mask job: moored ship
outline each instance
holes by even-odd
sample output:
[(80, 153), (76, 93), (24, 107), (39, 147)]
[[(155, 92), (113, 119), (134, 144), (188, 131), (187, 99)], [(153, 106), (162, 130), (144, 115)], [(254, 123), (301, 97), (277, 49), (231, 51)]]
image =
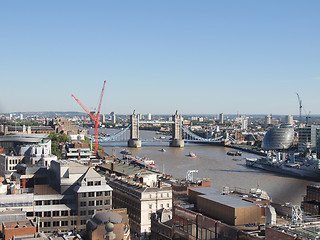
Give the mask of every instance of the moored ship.
[(320, 181), (320, 159), (317, 159), (315, 154), (302, 158), (296, 160), (293, 154), (289, 155), (285, 153), (281, 154), (280, 152), (277, 152), (276, 156), (269, 154), (265, 157), (261, 158), (253, 159), (246, 158), (246, 166), (251, 167), (259, 168), (265, 170), (275, 172), (282, 174), (289, 175), (301, 178), (314, 180), (316, 181)]

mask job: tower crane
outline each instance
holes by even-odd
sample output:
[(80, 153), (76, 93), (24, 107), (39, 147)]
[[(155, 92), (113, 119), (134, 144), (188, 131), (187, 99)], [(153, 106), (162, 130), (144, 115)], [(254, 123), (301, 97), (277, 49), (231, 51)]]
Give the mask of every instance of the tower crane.
[(300, 98), (298, 93), (296, 93), (298, 98), (299, 106), (299, 123), (302, 124), (301, 114), (302, 108), (302, 100)]
[(95, 128), (95, 154), (97, 153), (98, 147), (98, 126), (100, 122), (99, 120), (100, 118), (100, 110), (103, 97), (106, 80), (105, 80), (103, 84), (101, 95), (100, 94), (100, 99), (97, 111), (96, 113), (90, 113), (85, 106), (81, 103), (79, 99), (74, 96), (74, 94), (72, 94), (72, 96), (79, 104), (91, 118), (93, 120)]

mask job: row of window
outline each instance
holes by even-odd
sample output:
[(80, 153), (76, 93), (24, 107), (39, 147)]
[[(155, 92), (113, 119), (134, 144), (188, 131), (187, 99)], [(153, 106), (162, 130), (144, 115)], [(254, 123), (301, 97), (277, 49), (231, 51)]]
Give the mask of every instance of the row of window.
[(80, 197), (81, 196), (82, 198), (86, 198), (87, 196), (90, 197), (99, 197), (104, 195), (105, 196), (109, 196), (111, 195), (110, 191), (105, 191), (103, 192), (97, 192), (81, 193)]
[[(50, 222), (40, 222), (40, 227), (56, 227), (65, 226), (69, 226), (69, 221), (53, 221), (52, 223)], [(70, 222), (70, 226), (78, 225), (77, 224), (77, 220), (71, 220)], [(85, 225), (86, 224), (86, 220), (81, 220), (80, 223), (81, 225)]]
[[(88, 202), (88, 206), (98, 206), (103, 205), (103, 201), (101, 200), (96, 200), (96, 201), (80, 202), (80, 206), (82, 207), (86, 207), (87, 205)], [(108, 199), (106, 200), (104, 200), (104, 205), (110, 205), (110, 200)]]
[[(87, 215), (87, 211), (83, 210), (85, 211), (80, 211), (80, 216), (84, 216)], [(88, 210), (88, 215), (93, 215), (95, 210)]]
[[(66, 211), (54, 211), (50, 212), (52, 211), (39, 212), (35, 212), (35, 216), (40, 217), (44, 217), (59, 216), (69, 216), (69, 215), (69, 211), (65, 210)], [(73, 213), (71, 214), (70, 215), (76, 215)]]
[(62, 200), (36, 200), (35, 203), (36, 206), (47, 205), (55, 205), (64, 204), (73, 203), (73, 200), (71, 199), (66, 199)]
[(16, 159), (12, 159), (14, 160), (7, 160), (7, 166), (9, 161), (9, 164), (17, 164), (22, 160), (18, 159), (20, 160)]
[(88, 181), (87, 184), (87, 186), (94, 186), (101, 185), (101, 181)]
[[(157, 198), (162, 198), (166, 196), (166, 197), (170, 197), (170, 193), (165, 193), (167, 194), (163, 193), (159, 193), (161, 194), (157, 194)], [(149, 194), (149, 198), (153, 198), (156, 197), (152, 195), (154, 194)]]
[[(160, 204), (159, 207), (160, 205), (160, 209), (164, 208), (164, 204)], [(153, 205), (151, 204), (149, 204), (149, 209), (152, 209), (153, 207)], [(169, 202), (168, 204), (167, 202), (166, 207), (169, 208), (170, 206)]]

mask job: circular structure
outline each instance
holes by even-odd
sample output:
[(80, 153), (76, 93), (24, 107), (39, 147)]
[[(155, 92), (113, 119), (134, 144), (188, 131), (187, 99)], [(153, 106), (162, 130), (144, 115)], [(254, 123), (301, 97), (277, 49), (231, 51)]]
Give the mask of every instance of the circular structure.
[(291, 124), (283, 124), (277, 127), (270, 128), (265, 135), (262, 142), (262, 148), (268, 150), (282, 150), (287, 149), (292, 145), (294, 136), (294, 130)]

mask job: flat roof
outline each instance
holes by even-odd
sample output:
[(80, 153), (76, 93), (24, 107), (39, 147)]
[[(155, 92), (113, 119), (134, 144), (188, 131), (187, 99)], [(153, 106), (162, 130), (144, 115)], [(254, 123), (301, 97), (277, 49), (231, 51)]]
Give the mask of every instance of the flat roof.
[(5, 222), (3, 222), (4, 228), (22, 228), (31, 227), (35, 227), (32, 221), (30, 220), (23, 220), (21, 221)]
[(189, 191), (194, 191), (205, 195), (214, 194), (221, 194), (221, 191), (218, 190), (210, 187), (203, 187), (199, 188), (189, 188)]
[(256, 206), (256, 205), (250, 202), (246, 201), (239, 197), (232, 195), (222, 195), (220, 190), (214, 189), (210, 187), (204, 187), (202, 188), (193, 188), (189, 189), (189, 191), (193, 191), (201, 194), (203, 194), (197, 197), (199, 197), (216, 202), (217, 202), (223, 205), (229, 206), (234, 208), (249, 207)]
[(79, 193), (92, 192), (107, 191), (111, 191), (113, 190), (110, 186), (106, 184), (106, 185), (89, 186), (76, 186), (74, 189), (75, 192)]
[(208, 200), (220, 203), (220, 204), (228, 206), (233, 208), (252, 207), (256, 206), (255, 204), (245, 201), (238, 197), (230, 195), (212, 194), (208, 194), (210, 195), (200, 195), (199, 198), (203, 198)]
[(0, 142), (21, 142), (32, 143), (36, 143), (41, 142), (41, 140), (49, 136), (48, 134), (13, 134), (15, 135), (10, 135), (0, 136)]

